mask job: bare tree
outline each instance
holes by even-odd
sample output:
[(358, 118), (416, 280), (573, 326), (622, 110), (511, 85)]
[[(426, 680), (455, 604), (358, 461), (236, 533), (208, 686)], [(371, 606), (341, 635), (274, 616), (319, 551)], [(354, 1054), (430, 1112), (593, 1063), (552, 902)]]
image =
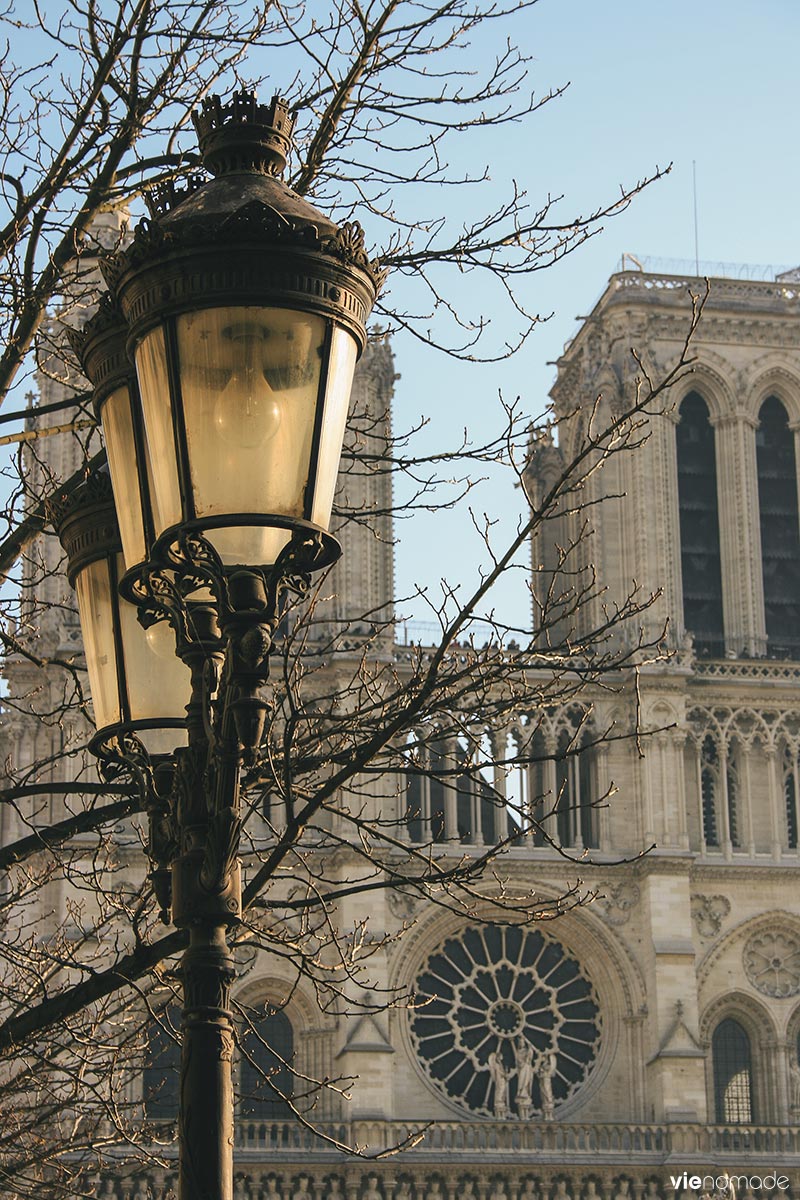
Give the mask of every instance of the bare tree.
[[(144, 870), (144, 812), (158, 784), (146, 767), (99, 779), (84, 750), (92, 728), (75, 615), (46, 525), (47, 494), (81, 477), (102, 450), (76, 369), (64, 355), (63, 326), (80, 320), (96, 297), (98, 240), (111, 249), (122, 228), (100, 215), (134, 204), (144, 184), (180, 175), (196, 164), (183, 136), (190, 111), (210, 88), (258, 82), (261, 66), (286, 72), (280, 82), (300, 119), (293, 185), (342, 217), (359, 215), (397, 281), (383, 302), (384, 332), (402, 328), (427, 341), (433, 316), (440, 348), (458, 357), (497, 357), (515, 352), (537, 323), (525, 306), (524, 278), (575, 249), (642, 187), (642, 182), (585, 217), (561, 222), (555, 198), (529, 203), (517, 184), (495, 206), (479, 207), (487, 172), (450, 170), (451, 145), (478, 129), (525, 122), (559, 91), (533, 95), (514, 29), (533, 6), (525, 2), (489, 6), (454, 0), (435, 7), (409, 0), (304, 6), (286, 3), (131, 0), (109, 7), (96, 0), (72, 0), (66, 5), (36, 4), (30, 17), (6, 7), (0, 134), (3, 218), (1, 394), (14, 398), (36, 378), (72, 388), (67, 400), (32, 407), (9, 478), (2, 560), (6, 575), (23, 555), (22, 585), (7, 600), (2, 632), (15, 688), (4, 701), (8, 755), (0, 803), (6, 835), (0, 856), (5, 933), (0, 951), (1, 1177), (17, 1195), (80, 1195), (88, 1172), (159, 1154), (166, 1129), (151, 1122), (137, 1086), (146, 1039), (156, 1027), (169, 1042), (172, 971), (185, 934), (163, 930)], [(516, 770), (551, 761), (538, 744), (543, 713), (570, 711), (572, 733), (557, 754), (566, 762), (588, 744), (640, 732), (597, 727), (591, 717), (595, 688), (634, 689), (637, 669), (663, 653), (663, 632), (642, 622), (654, 597), (636, 588), (610, 602), (585, 550), (598, 489), (588, 486), (617, 455), (634, 452), (687, 362), (686, 352), (664, 380), (650, 380), (644, 368), (624, 410), (612, 413), (591, 397), (577, 436), (556, 451), (549, 426), (510, 404), (493, 439), (418, 457), (412, 431), (391, 432), (388, 414), (369, 406), (354, 413), (339, 500), (339, 520), (391, 537), (391, 490), (383, 488), (384, 506), (359, 502), (358, 480), (406, 479), (405, 512), (462, 504), (481, 465), (500, 466), (520, 492), (519, 527), (505, 545), (473, 515), (485, 549), (479, 584), (466, 596), (454, 586), (429, 611), (439, 633), (429, 646), (396, 646), (391, 602), (367, 612), (348, 611), (330, 600), (335, 574), (289, 614), (274, 660), (273, 720), (246, 782), (246, 919), (233, 938), (242, 970), (267, 955), (314, 989), (321, 1014), (414, 1002), (385, 982), (377, 965), (388, 942), (405, 934), (404, 906), (420, 898), (468, 916), (489, 907), (497, 920), (518, 923), (555, 916), (586, 899), (570, 847), (556, 833), (571, 801), (565, 788), (506, 786)], [(299, 1121), (316, 1127), (333, 1110), (348, 1081), (276, 1060), (262, 1083), (284, 1097)], [(531, 623), (509, 626), (493, 611), (492, 590), (508, 571), (528, 570), (528, 547), (551, 545), (547, 524), (556, 518), (575, 533), (555, 554), (534, 551)], [(566, 861), (563, 894), (545, 902), (505, 868), (505, 851), (535, 837)], [(380, 890), (396, 897), (397, 922), (376, 936), (364, 922), (343, 933), (342, 905)], [(478, 216), (460, 225), (434, 214), (442, 187), (475, 193)], [(494, 341), (484, 304), (490, 285), (517, 321), (514, 345)], [(17, 64), (13, 38), (22, 29), (43, 50), (41, 67)], [(470, 40), (498, 29), (500, 50), (489, 63), (472, 57)], [(482, 280), (469, 312), (459, 283), (466, 271)], [(12, 749), (33, 719), (43, 735)]]

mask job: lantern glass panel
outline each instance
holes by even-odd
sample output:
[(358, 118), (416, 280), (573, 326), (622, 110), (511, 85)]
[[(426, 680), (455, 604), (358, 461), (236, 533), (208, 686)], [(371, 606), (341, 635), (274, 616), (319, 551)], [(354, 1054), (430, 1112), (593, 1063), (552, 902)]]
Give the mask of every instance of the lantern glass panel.
[[(130, 568), (144, 561), (147, 555), (134, 433), (130, 393), (128, 387), (121, 387), (112, 392), (102, 406), (101, 417), (113, 490), (117, 500), (116, 508), (126, 567)], [(148, 456), (147, 466), (148, 474), (150, 465)]]
[(349, 407), (350, 394), (357, 354), (357, 345), (353, 337), (342, 328), (335, 328), (333, 332), (317, 466), (317, 475), (311, 515), (311, 520), (325, 529), (329, 526), (340, 461), (342, 445)]
[[(120, 620), (131, 721), (184, 719), (191, 694), (191, 676), (189, 668), (176, 656), (174, 633), (167, 622), (158, 622), (145, 631), (138, 620), (135, 606), (120, 599)], [(140, 731), (139, 735), (151, 753), (166, 753), (188, 741), (184, 730), (167, 728)]]
[(157, 536), (169, 527), (180, 523), (183, 519), (171, 408), (164, 333), (162, 328), (157, 328), (148, 333), (136, 349), (136, 363), (147, 443), (147, 455), (152, 471), (151, 501), (153, 509), (154, 531)]
[[(235, 514), (273, 514), (302, 519), (311, 457), (326, 325), (324, 318), (285, 309), (231, 306), (184, 314), (177, 321), (183, 408), (195, 513), (199, 519)], [(226, 563), (271, 563), (288, 539), (287, 530), (241, 526), (233, 520), (225, 529), (209, 529), (207, 535)]]
[(96, 723), (99, 728), (118, 723), (123, 717), (120, 710), (118, 680), (113, 625), (115, 605), (120, 602), (113, 594), (109, 559), (104, 557), (88, 564), (78, 573), (75, 583), (88, 672)]

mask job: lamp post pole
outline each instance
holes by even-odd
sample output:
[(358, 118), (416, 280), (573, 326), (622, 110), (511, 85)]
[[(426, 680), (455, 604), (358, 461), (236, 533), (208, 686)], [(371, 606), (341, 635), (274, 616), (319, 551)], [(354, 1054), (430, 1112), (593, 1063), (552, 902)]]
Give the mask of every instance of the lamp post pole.
[[(91, 381), (105, 436), (122, 548), (86, 551), (97, 517), (71, 518), (59, 526), (77, 593), (99, 730), (92, 744), (101, 756), (143, 763), (155, 780), (147, 739), (170, 736), (175, 716), (152, 712), (153, 694), (132, 696), (151, 647), (144, 640), (171, 628), (186, 699), (180, 744), (169, 756), (172, 781), (168, 796), (153, 784), (149, 808), (151, 877), (163, 919), (187, 930), (189, 942), (180, 967), (184, 993), (179, 1129), (179, 1200), (233, 1200), (233, 1019), (230, 1003), (235, 970), (228, 934), (242, 920), (240, 779), (243, 766), (256, 766), (268, 720), (269, 657), (287, 593), (304, 593), (314, 571), (334, 563), (341, 550), (328, 530), (355, 361), (365, 346), (367, 318), (384, 277), (381, 267), (367, 258), (362, 231), (355, 222), (338, 227), (281, 181), (293, 125), (287, 105), (277, 97), (267, 106), (241, 91), (226, 104), (211, 96), (194, 118), (207, 175), (160, 187), (149, 199), (151, 216), (137, 227), (130, 244), (101, 263), (109, 290), (98, 313), (72, 342)], [(116, 701), (108, 689), (109, 654), (116, 670)], [(135, 605), (139, 622), (140, 650), (130, 627)]]

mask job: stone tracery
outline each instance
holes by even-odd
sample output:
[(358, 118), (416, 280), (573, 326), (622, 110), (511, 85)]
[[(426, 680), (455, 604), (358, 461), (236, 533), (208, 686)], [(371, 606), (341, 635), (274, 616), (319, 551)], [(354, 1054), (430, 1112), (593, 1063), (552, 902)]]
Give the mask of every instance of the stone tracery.
[(554, 1108), (572, 1095), (588, 1075), (598, 1051), (601, 1029), (600, 1010), (591, 982), (558, 942), (540, 932), (493, 925), (474, 926), (448, 941), (428, 959), (416, 982), (417, 1008), (412, 1021), (412, 1034), (424, 1071), (448, 1096), (470, 1109), (487, 1116), (527, 1118), (534, 1112), (552, 1120)]

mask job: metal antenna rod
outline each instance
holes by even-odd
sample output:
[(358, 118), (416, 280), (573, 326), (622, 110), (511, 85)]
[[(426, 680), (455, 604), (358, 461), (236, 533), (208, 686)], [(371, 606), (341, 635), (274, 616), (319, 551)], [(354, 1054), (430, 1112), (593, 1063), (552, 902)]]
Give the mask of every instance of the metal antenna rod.
[(699, 277), (699, 251), (698, 228), (697, 192), (696, 173), (696, 162), (694, 159), (692, 164), (693, 172), (693, 198), (694, 220), (695, 253), (696, 269), (696, 273)]

